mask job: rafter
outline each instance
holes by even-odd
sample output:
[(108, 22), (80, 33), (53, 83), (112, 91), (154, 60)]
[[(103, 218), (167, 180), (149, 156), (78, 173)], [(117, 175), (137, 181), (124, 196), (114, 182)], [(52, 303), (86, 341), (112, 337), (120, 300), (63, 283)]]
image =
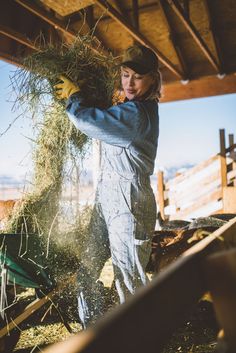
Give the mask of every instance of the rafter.
[(136, 30), (139, 30), (139, 11), (138, 0), (132, 0), (133, 16), (133, 24)]
[(223, 61), (222, 52), (220, 47), (218, 38), (216, 33), (215, 28), (214, 22), (210, 12), (209, 3), (208, 5), (208, 0), (203, 0), (206, 12), (207, 18), (208, 16), (209, 25), (213, 41), (216, 52), (217, 58), (220, 65), (220, 70), (222, 74), (223, 72), (223, 68), (222, 70), (223, 65)]
[(0, 33), (14, 40), (19, 43), (24, 45), (34, 50), (38, 50), (38, 47), (30, 40), (22, 34), (13, 30), (10, 28), (1, 24), (0, 25)]
[(117, 22), (135, 39), (142, 44), (147, 46), (151, 48), (157, 55), (162, 63), (177, 76), (182, 79), (183, 79), (183, 73), (178, 70), (158, 49), (154, 47), (152, 43), (147, 40), (147, 39), (125, 20), (124, 19), (116, 9), (110, 5), (107, 1), (101, 0), (95, 0), (95, 3), (101, 7), (104, 10)]
[(39, 17), (43, 20), (48, 23), (56, 29), (60, 29), (59, 30), (73, 39), (75, 39), (76, 35), (76, 34), (65, 26), (61, 21), (57, 19), (49, 13), (47, 11), (28, 0), (15, 0), (15, 2), (16, 2), (22, 6), (35, 15)]
[[(43, 20), (48, 23), (56, 29), (60, 30), (60, 31), (66, 35), (68, 35), (71, 39), (75, 40), (77, 37), (76, 33), (67, 27), (64, 23), (53, 16), (41, 7), (35, 5), (35, 4), (28, 0), (15, 0), (15, 2), (16, 2), (22, 6), (35, 15), (39, 17)], [(101, 47), (99, 51), (91, 46), (90, 48), (96, 52), (100, 54), (103, 52), (105, 56), (107, 53)]]
[(217, 73), (221, 73), (220, 67), (207, 46), (198, 32), (192, 23), (187, 17), (184, 12), (181, 6), (176, 0), (165, 0), (171, 7), (179, 18), (187, 30), (191, 35), (196, 43), (202, 51), (208, 60), (217, 72)]
[(19, 58), (18, 58), (14, 56), (4, 52), (0, 52), (0, 60), (2, 60), (12, 65), (17, 65), (15, 66), (22, 67), (23, 69), (23, 65), (20, 62)]
[(170, 35), (170, 38), (179, 61), (181, 69), (184, 74), (184, 78), (185, 80), (188, 79), (187, 68), (187, 66), (184, 60), (181, 49), (180, 50), (179, 44), (176, 37), (174, 29), (173, 29), (168, 17), (168, 15), (166, 9), (166, 4), (164, 0), (160, 0), (160, 8), (162, 15), (164, 19)]

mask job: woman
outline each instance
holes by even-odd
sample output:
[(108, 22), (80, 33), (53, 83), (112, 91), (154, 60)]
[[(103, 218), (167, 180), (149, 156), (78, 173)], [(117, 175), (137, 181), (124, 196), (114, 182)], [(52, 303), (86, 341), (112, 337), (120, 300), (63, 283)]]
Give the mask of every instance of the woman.
[(121, 303), (140, 286), (147, 283), (145, 269), (149, 259), (151, 248), (151, 237), (154, 230), (156, 218), (156, 208), (155, 199), (150, 184), (150, 176), (153, 172), (157, 146), (159, 121), (158, 114), (158, 99), (160, 95), (161, 78), (158, 69), (158, 59), (152, 50), (144, 46), (134, 45), (126, 50), (121, 66), (121, 83), (126, 97), (124, 103), (103, 110), (84, 106), (79, 96), (78, 88), (67, 79), (56, 87), (61, 98), (69, 98), (67, 104), (67, 114), (76, 127), (89, 136), (102, 141), (102, 158), (101, 175), (98, 183), (94, 209), (92, 215), (90, 233), (87, 248), (84, 254), (78, 276), (80, 292), (78, 297), (79, 315), (84, 328), (95, 320), (105, 312), (105, 299), (103, 293), (103, 285), (98, 279), (105, 263), (111, 255), (113, 265), (116, 289)]

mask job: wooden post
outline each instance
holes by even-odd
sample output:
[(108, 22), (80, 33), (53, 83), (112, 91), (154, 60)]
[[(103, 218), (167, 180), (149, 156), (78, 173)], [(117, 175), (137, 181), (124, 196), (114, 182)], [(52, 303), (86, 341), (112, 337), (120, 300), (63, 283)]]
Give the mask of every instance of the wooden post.
[(220, 155), (221, 173), (221, 179), (222, 195), (223, 193), (223, 187), (226, 187), (227, 185), (227, 172), (226, 155), (225, 138), (225, 131), (224, 129), (220, 129)]
[(160, 214), (162, 219), (165, 220), (164, 205), (164, 176), (162, 171), (158, 171), (158, 186), (157, 184), (158, 196), (157, 194), (159, 208)]
[[(236, 152), (235, 152), (233, 147), (234, 145), (234, 136), (233, 134), (229, 134), (229, 141), (230, 155), (230, 159), (231, 157), (233, 161), (232, 162), (232, 169), (235, 170), (236, 170)], [(234, 178), (233, 182), (233, 186), (236, 186), (236, 178)]]

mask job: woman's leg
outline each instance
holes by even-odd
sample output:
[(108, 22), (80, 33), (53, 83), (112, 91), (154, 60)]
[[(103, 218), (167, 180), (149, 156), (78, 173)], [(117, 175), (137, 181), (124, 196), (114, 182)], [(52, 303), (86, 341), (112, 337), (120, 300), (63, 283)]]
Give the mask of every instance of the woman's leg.
[(146, 284), (148, 280), (146, 274), (145, 269), (149, 260), (151, 251), (151, 239), (155, 226), (156, 211), (154, 195), (150, 187), (144, 187), (129, 181), (120, 181), (106, 196), (104, 190), (104, 201), (106, 197), (108, 202), (103, 202), (102, 206), (108, 229), (110, 242), (111, 253), (114, 271), (116, 287), (120, 298), (121, 303), (139, 287)]
[(105, 263), (110, 256), (110, 252), (107, 228), (99, 204), (95, 204), (92, 214), (89, 231), (89, 236), (82, 256), (81, 263), (78, 273), (78, 282), (79, 286), (78, 301), (78, 310), (80, 319), (84, 329), (91, 323), (95, 322), (97, 318), (104, 314), (106, 310), (104, 288), (103, 284), (98, 279)]

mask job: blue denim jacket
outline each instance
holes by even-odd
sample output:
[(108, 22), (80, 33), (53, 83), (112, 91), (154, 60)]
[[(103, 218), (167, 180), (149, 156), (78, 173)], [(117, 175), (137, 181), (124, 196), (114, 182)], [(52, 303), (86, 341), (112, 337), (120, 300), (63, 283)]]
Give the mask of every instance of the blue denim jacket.
[(144, 101), (129, 101), (103, 110), (93, 107), (84, 107), (80, 98), (78, 95), (73, 95), (68, 99), (66, 111), (70, 119), (76, 127), (88, 136), (102, 141), (102, 170), (106, 172), (114, 172), (124, 177), (131, 178), (136, 175), (150, 176), (153, 172), (156, 154), (159, 131), (158, 103), (154, 100)]

